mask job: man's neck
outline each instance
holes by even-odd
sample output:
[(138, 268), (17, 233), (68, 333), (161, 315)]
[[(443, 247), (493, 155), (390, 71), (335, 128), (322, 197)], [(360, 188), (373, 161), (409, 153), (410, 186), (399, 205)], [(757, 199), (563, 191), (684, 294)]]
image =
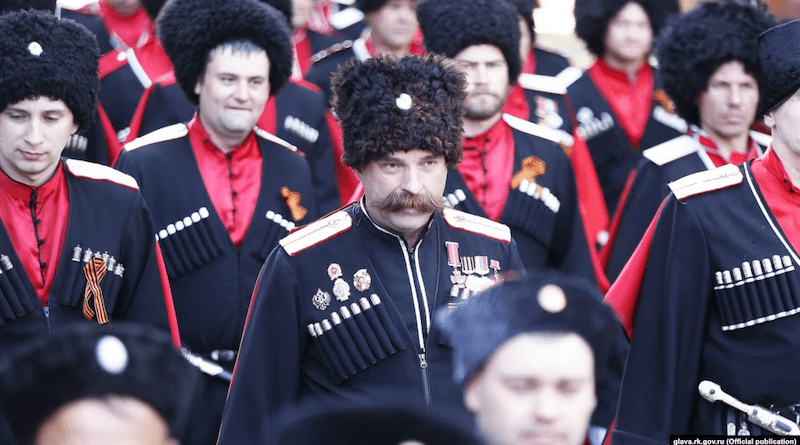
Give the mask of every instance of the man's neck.
[(221, 135), (215, 132), (200, 118), (200, 120), (214, 145), (223, 153), (226, 154), (243, 144), (249, 134), (249, 132), (243, 135), (229, 136)]
[(723, 136), (703, 128), (705, 132), (714, 142), (717, 149), (725, 160), (729, 160), (731, 155), (735, 152), (744, 154), (748, 152), (750, 148), (749, 132), (745, 132), (732, 136)]
[(473, 120), (465, 117), (463, 120), (463, 133), (464, 137), (469, 138), (479, 135), (486, 132), (498, 122), (502, 116), (502, 112), (498, 112), (495, 116), (485, 120)]
[(400, 58), (408, 54), (409, 45), (399, 48), (392, 48), (385, 45), (381, 42), (374, 38), (374, 34), (370, 32), (370, 38), (375, 52), (380, 56), (387, 55), (391, 55), (395, 57)]
[(607, 54), (603, 56), (603, 60), (611, 67), (626, 73), (630, 82), (635, 82), (639, 71), (646, 61), (646, 59), (642, 59), (624, 60)]

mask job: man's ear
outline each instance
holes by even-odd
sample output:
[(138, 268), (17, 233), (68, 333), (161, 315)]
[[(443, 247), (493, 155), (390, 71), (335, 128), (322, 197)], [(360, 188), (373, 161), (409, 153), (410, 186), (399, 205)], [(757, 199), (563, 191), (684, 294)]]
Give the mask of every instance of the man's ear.
[(770, 113), (765, 114), (763, 118), (764, 123), (768, 128), (772, 129), (775, 125), (775, 121), (773, 116), (773, 112), (768, 112)]

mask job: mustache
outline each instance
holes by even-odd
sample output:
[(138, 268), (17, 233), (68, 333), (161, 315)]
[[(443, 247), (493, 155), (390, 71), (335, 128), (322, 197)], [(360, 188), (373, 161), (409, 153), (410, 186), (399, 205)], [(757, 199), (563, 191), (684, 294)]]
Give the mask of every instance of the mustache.
[(388, 212), (400, 211), (411, 208), (423, 213), (441, 212), (444, 207), (444, 203), (441, 198), (437, 199), (427, 193), (416, 194), (405, 191), (398, 191), (390, 194), (383, 198), (375, 200), (373, 204), (378, 210)]

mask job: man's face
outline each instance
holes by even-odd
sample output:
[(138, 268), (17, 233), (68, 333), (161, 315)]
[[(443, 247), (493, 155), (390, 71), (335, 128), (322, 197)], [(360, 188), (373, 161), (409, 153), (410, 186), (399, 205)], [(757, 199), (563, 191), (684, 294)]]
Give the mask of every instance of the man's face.
[(151, 406), (131, 397), (112, 397), (102, 400), (86, 399), (71, 403), (58, 410), (40, 426), (33, 445), (103, 445), (107, 444), (124, 445), (178, 445), (178, 441), (170, 437), (167, 425), (161, 416)]
[(270, 94), (269, 77), (269, 61), (265, 51), (234, 51), (228, 47), (221, 47), (214, 50), (201, 79), (197, 84), (194, 91), (199, 97), (198, 113), (202, 123), (211, 136), (227, 141), (233, 141), (235, 146), (240, 144), (254, 127), (263, 111)]
[(357, 174), (363, 185), (367, 210), (371, 218), (382, 227), (404, 236), (408, 239), (413, 239), (422, 232), (432, 214), (441, 207), (447, 172), (447, 166), (443, 155), (435, 155), (428, 151), (416, 149), (405, 152), (400, 151), (391, 153), (383, 159), (371, 161)]
[(377, 46), (393, 51), (404, 51), (411, 42), (414, 35), (418, 28), (418, 24), (416, 16), (416, 0), (389, 0), (383, 7), (375, 11), (369, 12), (364, 16), (371, 29), (371, 37)]
[(772, 147), (786, 168), (797, 169), (800, 164), (800, 133), (797, 129), (800, 122), (800, 89), (793, 94), (793, 95), (777, 108), (764, 116), (764, 123), (771, 129), (772, 139)]
[(74, 121), (73, 114), (62, 100), (53, 100), (47, 97), (40, 97), (35, 99), (25, 99), (15, 104), (9, 105), (0, 113), (0, 168), (12, 179), (21, 183), (33, 186), (41, 185), (51, 177), (57, 166), (61, 155), (71, 135), (78, 130), (78, 126)]
[(613, 17), (606, 32), (604, 45), (605, 51), (604, 56), (618, 63), (629, 63), (644, 62), (651, 49), (653, 38), (653, 33), (650, 21), (646, 12), (640, 4), (635, 2), (629, 2)]
[(317, 4), (317, 0), (292, 0), (292, 26), (294, 29), (303, 27), (309, 19)]
[(141, 5), (139, 0), (105, 0), (106, 3), (120, 15), (125, 17), (133, 15), (138, 9)]
[(720, 66), (709, 79), (707, 89), (701, 93), (698, 102), (698, 110), (702, 129), (713, 138), (725, 140), (739, 137), (747, 133), (756, 115), (759, 99), (759, 93), (757, 81), (754, 77), (746, 72), (742, 63), (738, 61), (730, 61)]
[(499, 347), (486, 363), (481, 371), (466, 384), (465, 391), (465, 404), (476, 416), (479, 433), (488, 445), (582, 445), (586, 439), (591, 416), (597, 404), (594, 377), (594, 358), (590, 346), (577, 334), (521, 334), (509, 340)]
[(474, 121), (482, 121), (491, 119), (499, 115), (510, 88), (507, 62), (500, 49), (492, 45), (482, 44), (470, 46), (458, 53), (454, 58), (467, 75), (468, 84), (466, 89), (467, 95), (465, 102), (465, 118)]

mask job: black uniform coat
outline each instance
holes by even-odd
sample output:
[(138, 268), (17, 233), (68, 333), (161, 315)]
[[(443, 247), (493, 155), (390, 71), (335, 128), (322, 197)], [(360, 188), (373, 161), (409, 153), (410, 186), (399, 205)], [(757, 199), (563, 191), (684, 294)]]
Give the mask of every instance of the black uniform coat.
[[(563, 272), (581, 276), (595, 284), (596, 280), (589, 254), (589, 246), (578, 205), (576, 185), (571, 163), (559, 144), (530, 133), (531, 124), (504, 114), (505, 122), (510, 123), (514, 141), (514, 163), (512, 176), (523, 171), (523, 162), (533, 157), (544, 163), (544, 173), (536, 176), (534, 181), (523, 181), (511, 190), (499, 222), (509, 226), (518, 245), (521, 259), (528, 270), (545, 269), (557, 269)], [(486, 214), (457, 169), (450, 169), (445, 190), (445, 195), (450, 204), (463, 211), (484, 217)]]
[[(289, 81), (275, 98), (276, 128), (275, 135), (298, 148), (305, 155), (311, 169), (316, 199), (320, 215), (337, 209), (340, 205), (340, 200), (337, 179), (335, 175), (332, 143), (325, 116), (327, 105), (323, 94), (311, 88), (304, 82)], [(178, 84), (166, 86), (155, 84), (151, 88), (143, 113), (138, 134), (143, 135), (172, 124), (189, 121), (196, 109), (182, 92)]]
[(150, 325), (170, 333), (168, 313), (172, 311), (171, 304), (165, 297), (168, 291), (158, 264), (153, 222), (144, 200), (131, 178), (107, 167), (75, 160), (65, 160), (63, 165), (69, 189), (69, 223), (56, 275), (48, 299), (48, 307), (43, 307), (11, 242), (5, 227), (0, 222), (0, 345), (0, 356), (4, 356), (25, 342), (34, 338), (56, 334), (70, 323), (88, 322), (82, 311), (87, 280), (83, 268), (98, 254), (103, 260), (108, 270), (99, 282), (109, 319), (108, 326), (121, 321), (131, 321)]
[[(308, 165), (304, 158), (287, 144), (264, 132), (257, 132), (263, 160), (262, 181), (257, 204), (246, 235), (241, 245), (237, 248), (215, 210), (197, 166), (185, 124), (177, 124), (141, 138), (127, 145), (117, 164), (117, 168), (134, 176), (140, 184), (145, 199), (152, 210), (168, 273), (184, 345), (196, 354), (214, 359), (214, 351), (237, 351), (250, 301), (259, 270), (268, 254), (291, 229), (312, 220), (317, 213)], [(228, 384), (217, 378), (210, 377), (204, 380), (185, 443), (212, 444), (217, 435)], [(308, 210), (307, 216), (296, 221), (280, 191), (284, 186), (301, 195), (300, 204)], [(233, 359), (223, 359), (218, 362), (230, 372), (233, 365)]]
[[(644, 151), (645, 158), (640, 161), (626, 200), (617, 211), (619, 220), (610, 254), (606, 270), (609, 280), (613, 282), (633, 253), (664, 199), (670, 192), (669, 183), (696, 172), (717, 168), (707, 155), (698, 140), (691, 136), (683, 135)], [(763, 153), (763, 147), (758, 147)]]
[[(457, 303), (476, 289), (473, 282), (492, 282), (492, 277), (523, 268), (507, 226), (451, 209), (434, 215), (422, 239), (414, 246), (408, 246), (402, 237), (375, 225), (364, 212), (363, 200), (330, 215), (285, 238), (268, 259), (261, 272), (228, 399), (219, 443), (223, 445), (266, 443), (274, 427), (277, 412), (304, 399), (330, 396), (346, 400), (379, 400), (399, 391), (428, 410), (452, 405), (463, 409), (461, 388), (454, 383), (450, 348), (438, 330), (433, 311)], [(357, 275), (371, 277), (368, 288), (355, 282)], [(464, 289), (453, 284), (455, 276), (466, 278)], [(335, 289), (346, 285), (349, 295)], [(321, 326), (312, 335), (315, 322)], [(357, 312), (352, 307), (362, 304)]]
[[(727, 165), (711, 171), (698, 173), (706, 178), (690, 182), (707, 184), (714, 190), (679, 199), (673, 194), (667, 198), (657, 220), (639, 294), (624, 296), (629, 300), (640, 299), (621, 391), (613, 444), (667, 443), (671, 434), (726, 434), (726, 404), (706, 401), (698, 394), (698, 385), (704, 378), (719, 384), (724, 391), (745, 403), (785, 407), (800, 401), (800, 356), (796, 353), (800, 337), (800, 323), (794, 318), (800, 303), (799, 257), (769, 209), (748, 164), (741, 166)], [(779, 273), (760, 275), (753, 269), (756, 278), (743, 281), (735, 275), (744, 272), (743, 262), (771, 260), (775, 254), (788, 261)], [(733, 278), (730, 285), (717, 286), (717, 274)]]
[(609, 213), (613, 215), (629, 173), (642, 160), (642, 150), (678, 136), (687, 131), (687, 125), (684, 120), (668, 111), (669, 105), (663, 103), (663, 98), (658, 89), (654, 92), (653, 107), (643, 135), (638, 148), (632, 147), (616, 116), (587, 73), (583, 74), (568, 86), (568, 93), (578, 121), (578, 133), (586, 142), (593, 160)]

